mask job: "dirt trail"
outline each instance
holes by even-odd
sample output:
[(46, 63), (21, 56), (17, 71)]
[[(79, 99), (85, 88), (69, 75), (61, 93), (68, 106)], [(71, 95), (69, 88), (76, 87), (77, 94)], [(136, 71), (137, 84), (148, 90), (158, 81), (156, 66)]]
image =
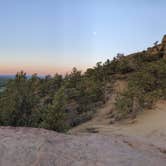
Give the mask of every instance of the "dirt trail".
[(151, 140), (158, 143), (166, 143), (166, 101), (159, 101), (155, 106), (154, 108), (150, 110), (146, 110), (138, 115), (136, 119), (132, 122), (134, 123), (127, 123), (127, 121), (126, 121), (113, 125), (110, 130), (105, 127), (105, 130), (104, 128), (100, 128), (100, 131), (103, 132), (108, 132), (121, 133), (125, 135), (135, 136), (146, 137), (150, 140)]
[(120, 80), (122, 81), (116, 81), (114, 84), (112, 94), (109, 98), (105, 105), (102, 108), (98, 109), (92, 120), (91, 120), (76, 127), (70, 130), (69, 133), (76, 134), (74, 133), (81, 132), (85, 132), (87, 131), (96, 132), (94, 131), (99, 132), (99, 129), (103, 127), (109, 127), (110, 125), (110, 119), (109, 115), (110, 113), (113, 109), (115, 100), (117, 93), (122, 92), (126, 87), (128, 82)]
[[(109, 100), (103, 107), (103, 108), (99, 109), (93, 119), (88, 122), (74, 128), (70, 131), (70, 133), (75, 134), (82, 132), (92, 132), (101, 133), (105, 135), (114, 133), (115, 134), (123, 135), (140, 137), (142, 138), (146, 137), (147, 138), (154, 143), (162, 144), (166, 144), (166, 101), (160, 101), (155, 105), (153, 109), (149, 110), (145, 110), (138, 115), (136, 119), (132, 120), (127, 120), (113, 124), (110, 124), (109, 112), (113, 109), (113, 105), (115, 98), (115, 92), (114, 94)], [(117, 91), (117, 89), (120, 89), (120, 91), (125, 88), (124, 83), (122, 82), (117, 82), (115, 83), (119, 85), (114, 87), (114, 91)], [(122, 89), (118, 88), (122, 86)]]

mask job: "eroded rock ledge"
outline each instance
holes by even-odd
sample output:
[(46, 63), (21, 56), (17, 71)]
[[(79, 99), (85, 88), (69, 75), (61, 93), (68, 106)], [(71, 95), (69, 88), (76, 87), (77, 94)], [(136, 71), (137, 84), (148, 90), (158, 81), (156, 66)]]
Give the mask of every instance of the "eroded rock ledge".
[(60, 134), (55, 132), (42, 129), (28, 128), (1, 127), (0, 127), (0, 165), (3, 166), (69, 166), (132, 166), (138, 166), (142, 165), (153, 166), (159, 165), (161, 166), (165, 166), (166, 160), (166, 152), (164, 148), (156, 146), (150, 143), (146, 140), (141, 140), (136, 138), (119, 135), (102, 135), (94, 134), (74, 135), (70, 135)]

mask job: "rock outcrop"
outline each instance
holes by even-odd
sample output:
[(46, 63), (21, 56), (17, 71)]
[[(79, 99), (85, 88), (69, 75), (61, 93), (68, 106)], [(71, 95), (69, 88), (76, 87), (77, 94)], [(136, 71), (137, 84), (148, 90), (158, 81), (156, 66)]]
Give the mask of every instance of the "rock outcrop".
[(163, 55), (164, 58), (166, 54), (166, 36), (165, 34), (160, 44), (157, 43), (159, 42), (156, 42), (154, 43), (154, 47), (149, 47), (147, 50), (147, 54), (151, 56), (152, 54), (152, 56), (157, 54), (160, 53)]
[(86, 166), (151, 166), (165, 166), (166, 160), (166, 151), (163, 147), (159, 147), (149, 143), (148, 141), (130, 137), (119, 135), (101, 135), (95, 134), (75, 135), (70, 135), (60, 134), (55, 132), (42, 129), (26, 128), (2, 127), (0, 129), (0, 165), (3, 166)]

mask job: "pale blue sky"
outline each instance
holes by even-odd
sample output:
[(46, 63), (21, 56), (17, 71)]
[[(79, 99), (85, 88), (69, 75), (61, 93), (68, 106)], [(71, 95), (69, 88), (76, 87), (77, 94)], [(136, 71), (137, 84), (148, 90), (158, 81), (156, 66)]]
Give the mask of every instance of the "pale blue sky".
[(152, 45), (154, 41), (161, 40), (162, 36), (166, 33), (166, 0), (0, 0), (0, 73), (12, 73), (22, 69), (26, 70), (30, 73), (37, 72), (41, 74), (57, 72), (64, 72), (68, 71), (74, 66), (82, 69), (94, 66), (97, 61), (104, 61), (109, 58), (110, 59), (118, 53), (122, 53), (127, 54), (144, 49)]

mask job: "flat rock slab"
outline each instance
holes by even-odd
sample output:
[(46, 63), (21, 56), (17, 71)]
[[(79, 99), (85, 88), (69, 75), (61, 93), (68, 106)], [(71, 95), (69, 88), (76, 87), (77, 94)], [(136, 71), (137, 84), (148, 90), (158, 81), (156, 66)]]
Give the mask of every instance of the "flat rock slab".
[(0, 127), (0, 166), (158, 166), (166, 166), (166, 151), (163, 147), (159, 147), (155, 145), (150, 143), (146, 140), (141, 140), (136, 138), (119, 135), (102, 135), (96, 134), (74, 135), (68, 135), (56, 133), (57, 132), (42, 129), (13, 127)]

